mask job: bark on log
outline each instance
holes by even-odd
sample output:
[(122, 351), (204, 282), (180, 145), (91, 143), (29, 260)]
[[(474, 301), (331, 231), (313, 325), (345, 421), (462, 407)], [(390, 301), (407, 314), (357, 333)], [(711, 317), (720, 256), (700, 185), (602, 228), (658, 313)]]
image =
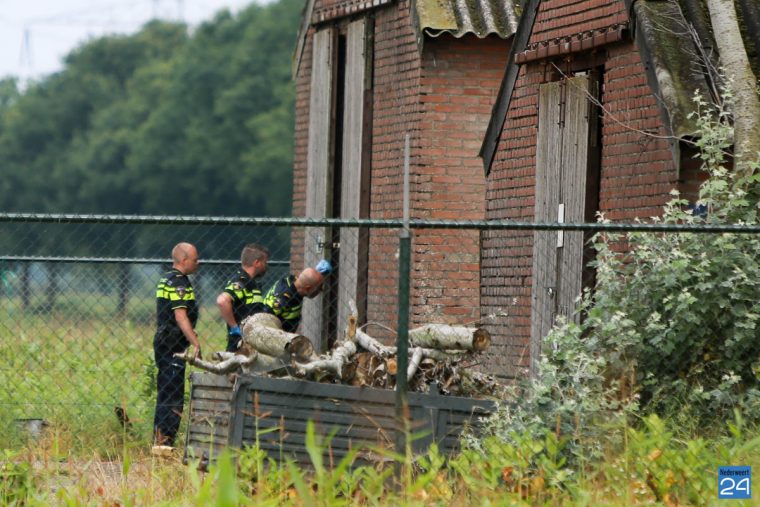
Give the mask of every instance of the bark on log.
[(331, 356), (306, 363), (296, 363), (296, 374), (300, 376), (310, 376), (321, 371), (326, 371), (331, 373), (341, 380), (349, 380), (353, 375), (356, 370), (356, 365), (351, 361), (351, 357), (358, 351), (354, 342), (346, 340), (339, 346), (332, 351)]
[(243, 341), (259, 352), (272, 357), (278, 357), (292, 355), (299, 361), (307, 361), (313, 357), (314, 353), (313, 345), (307, 337), (294, 333), (289, 333), (282, 330), (281, 322), (276, 316), (264, 313), (258, 313), (247, 318), (242, 322)]
[(196, 367), (216, 374), (225, 374), (235, 372), (241, 369), (245, 369), (253, 364), (257, 359), (257, 355), (255, 351), (251, 356), (238, 355), (240, 354), (227, 353), (223, 356), (215, 355), (217, 357), (223, 358), (222, 362), (215, 363), (201, 359), (196, 359), (192, 356), (192, 352), (174, 354), (175, 357), (179, 358)]
[(396, 354), (396, 348), (387, 346), (384, 345), (374, 338), (362, 331), (357, 329), (356, 334), (356, 341), (359, 345), (361, 347), (371, 353), (380, 357), (388, 357)]
[(441, 350), (424, 348), (420, 348), (422, 351), (424, 357), (429, 358), (435, 361), (444, 361), (457, 362), (467, 356), (468, 352), (460, 350)]
[(413, 351), (409, 361), (407, 372), (407, 379), (409, 382), (413, 378), (415, 373), (416, 373), (421, 361), (423, 358), (423, 349), (418, 347), (413, 349)]
[(720, 61), (727, 78), (733, 79), (732, 89), (734, 98), (732, 109), (734, 124), (734, 144), (735, 170), (739, 173), (749, 177), (753, 171), (753, 162), (757, 162), (760, 149), (760, 98), (757, 91), (757, 78), (753, 73), (738, 21), (734, 0), (707, 0), (706, 3), (710, 16), (716, 44), (720, 55)]
[(409, 340), (411, 345), (419, 347), (437, 349), (454, 349), (467, 350), (479, 352), (484, 350), (490, 346), (491, 339), (490, 334), (486, 329), (460, 326), (453, 326), (442, 324), (426, 324), (426, 325), (413, 329), (409, 331)]
[(259, 353), (256, 361), (251, 365), (250, 372), (255, 373), (268, 373), (282, 368), (286, 368), (290, 366), (288, 362), (284, 361), (281, 357), (274, 357)]

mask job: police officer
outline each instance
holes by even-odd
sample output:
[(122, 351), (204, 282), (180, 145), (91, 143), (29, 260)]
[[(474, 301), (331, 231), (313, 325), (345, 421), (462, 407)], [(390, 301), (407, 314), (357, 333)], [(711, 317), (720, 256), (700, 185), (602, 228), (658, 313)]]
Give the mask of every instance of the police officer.
[(193, 348), (193, 356), (197, 359), (201, 358), (201, 347), (194, 328), (198, 318), (198, 311), (194, 290), (188, 276), (198, 269), (198, 253), (196, 247), (189, 243), (176, 244), (172, 251), (172, 269), (163, 275), (158, 283), (156, 296), (157, 308), (157, 329), (154, 339), (154, 352), (156, 364), (158, 368), (157, 383), (157, 396), (154, 423), (155, 444), (173, 446), (183, 410), (184, 392), (185, 362), (174, 357), (174, 353), (182, 353), (191, 344)]
[(266, 295), (265, 302), (267, 312), (277, 316), (282, 323), (284, 331), (293, 332), (297, 330), (301, 317), (302, 304), (304, 297), (312, 298), (319, 294), (322, 288), (324, 277), (332, 271), (332, 267), (328, 261), (322, 259), (315, 268), (306, 268), (297, 276), (289, 275), (275, 282)]
[(226, 350), (230, 352), (235, 352), (242, 337), (240, 326), (243, 319), (252, 314), (266, 311), (263, 294), (256, 280), (260, 276), (266, 272), (270, 252), (264, 247), (256, 244), (247, 244), (241, 252), (241, 268), (228, 280), (223, 292), (217, 298), (217, 304), (223, 319), (227, 325), (228, 340)]

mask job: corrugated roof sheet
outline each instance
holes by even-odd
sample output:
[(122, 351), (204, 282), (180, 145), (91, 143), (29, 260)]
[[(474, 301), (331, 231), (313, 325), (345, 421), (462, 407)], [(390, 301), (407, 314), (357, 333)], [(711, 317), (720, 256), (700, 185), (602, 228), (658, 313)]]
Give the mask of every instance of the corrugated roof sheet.
[[(718, 66), (718, 56), (709, 14), (704, 0), (679, 0), (675, 2), (664, 0), (626, 0), (632, 7), (636, 23), (636, 34), (643, 61), (654, 77), (654, 82), (650, 82), (662, 107), (666, 111), (673, 135), (680, 138), (692, 135), (698, 130), (695, 119), (688, 116), (694, 109), (693, 94), (698, 89), (702, 96), (709, 99), (720, 78), (711, 72), (709, 68)], [(740, 0), (737, 4), (741, 32), (751, 65), (756, 73), (760, 68), (760, 39), (755, 32), (760, 25), (760, 14), (757, 9), (751, 9), (759, 0)], [(710, 59), (712, 66), (706, 66), (702, 60), (706, 57)], [(695, 44), (696, 37), (702, 46), (701, 52)]]
[(416, 7), (421, 31), (428, 36), (436, 37), (444, 33), (449, 33), (458, 38), (468, 34), (473, 34), (480, 38), (493, 34), (503, 38), (507, 38), (513, 35), (517, 28), (519, 17), (517, 2), (512, 0), (416, 0)]

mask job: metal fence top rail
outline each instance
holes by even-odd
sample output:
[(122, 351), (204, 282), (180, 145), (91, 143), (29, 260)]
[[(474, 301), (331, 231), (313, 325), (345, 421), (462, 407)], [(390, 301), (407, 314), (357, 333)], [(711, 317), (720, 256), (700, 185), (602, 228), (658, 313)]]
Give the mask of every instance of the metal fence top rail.
[[(6, 255), (0, 257), (0, 262), (47, 262), (70, 263), (97, 263), (120, 264), (153, 264), (170, 265), (174, 262), (169, 258), (140, 258), (118, 257), (86, 257), (64, 256), (30, 256)], [(238, 259), (200, 259), (199, 265), (239, 265), (241, 261)], [(291, 261), (283, 260), (269, 260), (267, 264), (271, 266), (289, 266)]]
[[(365, 219), (274, 217), (233, 217), (187, 216), (123, 215), (90, 214), (0, 213), (0, 223), (106, 224), (177, 225), (282, 226), (314, 226), (363, 227), (401, 229), (405, 226), (403, 219)], [(760, 233), (760, 224), (673, 224), (636, 222), (630, 223), (540, 223), (505, 220), (480, 221), (446, 220), (425, 220), (413, 219), (409, 221), (409, 229), (469, 229), (492, 230), (549, 230), (611, 232), (680, 232), (713, 233)]]

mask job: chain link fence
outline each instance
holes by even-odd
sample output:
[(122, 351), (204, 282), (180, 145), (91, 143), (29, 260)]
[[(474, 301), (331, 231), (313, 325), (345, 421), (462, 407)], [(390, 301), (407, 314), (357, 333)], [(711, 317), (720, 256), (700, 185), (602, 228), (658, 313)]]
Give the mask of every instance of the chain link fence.
[[(403, 224), (395, 220), (340, 220), (280, 219), (0, 214), (0, 421), (6, 429), (4, 447), (20, 442), (29, 428), (43, 421), (74, 443), (110, 447), (127, 432), (145, 440), (151, 439), (156, 390), (152, 343), (156, 324), (155, 292), (158, 279), (171, 265), (169, 254), (174, 244), (185, 240), (198, 246), (201, 262), (198, 272), (191, 276), (201, 313), (196, 329), (207, 357), (214, 351), (226, 349), (226, 329), (215, 300), (239, 265), (240, 250), (246, 243), (258, 243), (270, 249), (269, 269), (259, 282), (264, 292), (279, 279), (326, 258), (335, 266), (321, 294), (305, 301), (300, 331), (321, 351), (329, 347), (344, 328), (351, 300), (357, 304), (360, 321), (372, 335), (390, 345), (394, 339), (399, 313), (408, 310), (410, 327), (426, 323), (471, 324), (481, 322), (493, 335), (492, 347), (473, 366), (507, 380), (525, 375), (540, 351), (541, 338), (547, 334), (559, 315), (573, 316), (579, 293), (595, 284), (594, 253), (587, 243), (593, 233), (640, 230), (648, 234), (703, 233), (707, 234), (760, 233), (760, 229), (741, 226), (683, 226), (663, 224), (537, 224), (505, 222), (412, 221), (411, 264), (401, 275), (410, 281), (410, 302), (399, 302), (399, 237)], [(625, 240), (618, 241), (619, 250), (625, 251)]]

